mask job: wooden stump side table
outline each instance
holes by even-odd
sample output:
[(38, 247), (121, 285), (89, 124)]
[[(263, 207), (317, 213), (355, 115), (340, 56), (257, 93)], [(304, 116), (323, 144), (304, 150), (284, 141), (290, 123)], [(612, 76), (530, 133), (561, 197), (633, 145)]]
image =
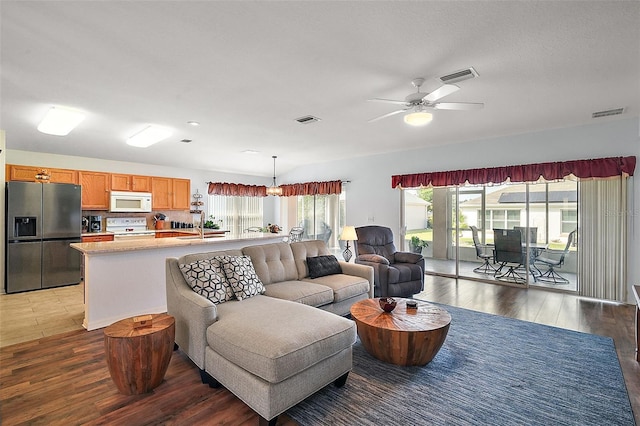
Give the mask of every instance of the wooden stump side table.
[(448, 333), (451, 320), (450, 314), (445, 310), (432, 304), (415, 300), (418, 309), (407, 309), (406, 305), (407, 299), (394, 298), (398, 302), (396, 308), (390, 313), (385, 312), (380, 308), (378, 298), (361, 300), (353, 304), (350, 311), (357, 326), (357, 332), (364, 347), (372, 356), (385, 362), (402, 366), (423, 366), (430, 362), (435, 356), (443, 344)]
[(123, 319), (105, 328), (104, 335), (106, 358), (110, 374), (116, 386), (121, 393), (128, 395), (147, 393), (156, 387), (162, 382), (172, 355), (175, 337), (175, 321), (172, 316), (165, 314), (153, 314), (152, 319), (152, 326), (134, 328), (134, 318)]

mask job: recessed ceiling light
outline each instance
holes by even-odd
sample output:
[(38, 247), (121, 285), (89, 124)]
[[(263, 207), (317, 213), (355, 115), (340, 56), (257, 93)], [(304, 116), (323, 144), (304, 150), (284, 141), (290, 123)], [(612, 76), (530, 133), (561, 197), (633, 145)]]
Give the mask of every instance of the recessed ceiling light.
[(171, 129), (155, 125), (150, 125), (146, 127), (146, 128), (127, 139), (126, 143), (132, 146), (141, 147), (147, 147), (163, 140), (172, 135)]
[(200, 124), (199, 122), (195, 121), (187, 121), (187, 125), (188, 124), (192, 126), (199, 126)]
[(250, 150), (246, 150), (242, 151), (242, 153), (249, 154), (258, 154), (259, 152), (260, 151), (252, 150), (248, 149)]
[(84, 120), (85, 116), (84, 112), (69, 108), (56, 106), (50, 108), (43, 119), (40, 123), (37, 128), (41, 132), (47, 134), (61, 136), (65, 136), (81, 122)]

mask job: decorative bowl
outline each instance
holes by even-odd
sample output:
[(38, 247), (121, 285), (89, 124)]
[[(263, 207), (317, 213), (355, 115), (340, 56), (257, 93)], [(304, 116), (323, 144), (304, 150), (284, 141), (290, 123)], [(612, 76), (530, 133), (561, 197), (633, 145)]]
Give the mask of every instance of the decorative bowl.
[(381, 308), (382, 309), (386, 312), (390, 312), (394, 310), (397, 304), (396, 300), (390, 297), (383, 297), (379, 299), (379, 304)]

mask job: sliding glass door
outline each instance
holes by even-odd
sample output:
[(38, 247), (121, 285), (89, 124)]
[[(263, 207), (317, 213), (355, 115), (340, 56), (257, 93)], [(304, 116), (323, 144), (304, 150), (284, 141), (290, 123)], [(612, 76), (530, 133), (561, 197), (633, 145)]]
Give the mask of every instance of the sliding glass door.
[[(569, 291), (577, 291), (576, 243), (575, 239), (567, 244), (572, 231), (576, 229), (578, 224), (577, 208), (578, 190), (577, 183), (572, 181), (562, 181), (546, 183), (469, 186), (405, 190), (404, 203), (407, 248), (412, 247), (424, 240), (429, 244), (419, 250), (427, 258), (426, 273), (523, 286), (539, 286)], [(506, 263), (501, 239), (497, 257), (494, 232), (500, 232), (501, 236), (520, 234), (520, 242), (512, 249), (520, 252), (508, 254)]]

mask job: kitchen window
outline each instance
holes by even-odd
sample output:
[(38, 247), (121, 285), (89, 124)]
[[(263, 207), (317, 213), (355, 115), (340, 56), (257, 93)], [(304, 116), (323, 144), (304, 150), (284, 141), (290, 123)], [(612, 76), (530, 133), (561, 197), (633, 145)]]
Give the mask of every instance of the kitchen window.
[(263, 197), (234, 196), (210, 195), (208, 206), (208, 218), (213, 217), (213, 222), (222, 220), (221, 229), (229, 231), (233, 234), (240, 234), (253, 227), (263, 227)]

